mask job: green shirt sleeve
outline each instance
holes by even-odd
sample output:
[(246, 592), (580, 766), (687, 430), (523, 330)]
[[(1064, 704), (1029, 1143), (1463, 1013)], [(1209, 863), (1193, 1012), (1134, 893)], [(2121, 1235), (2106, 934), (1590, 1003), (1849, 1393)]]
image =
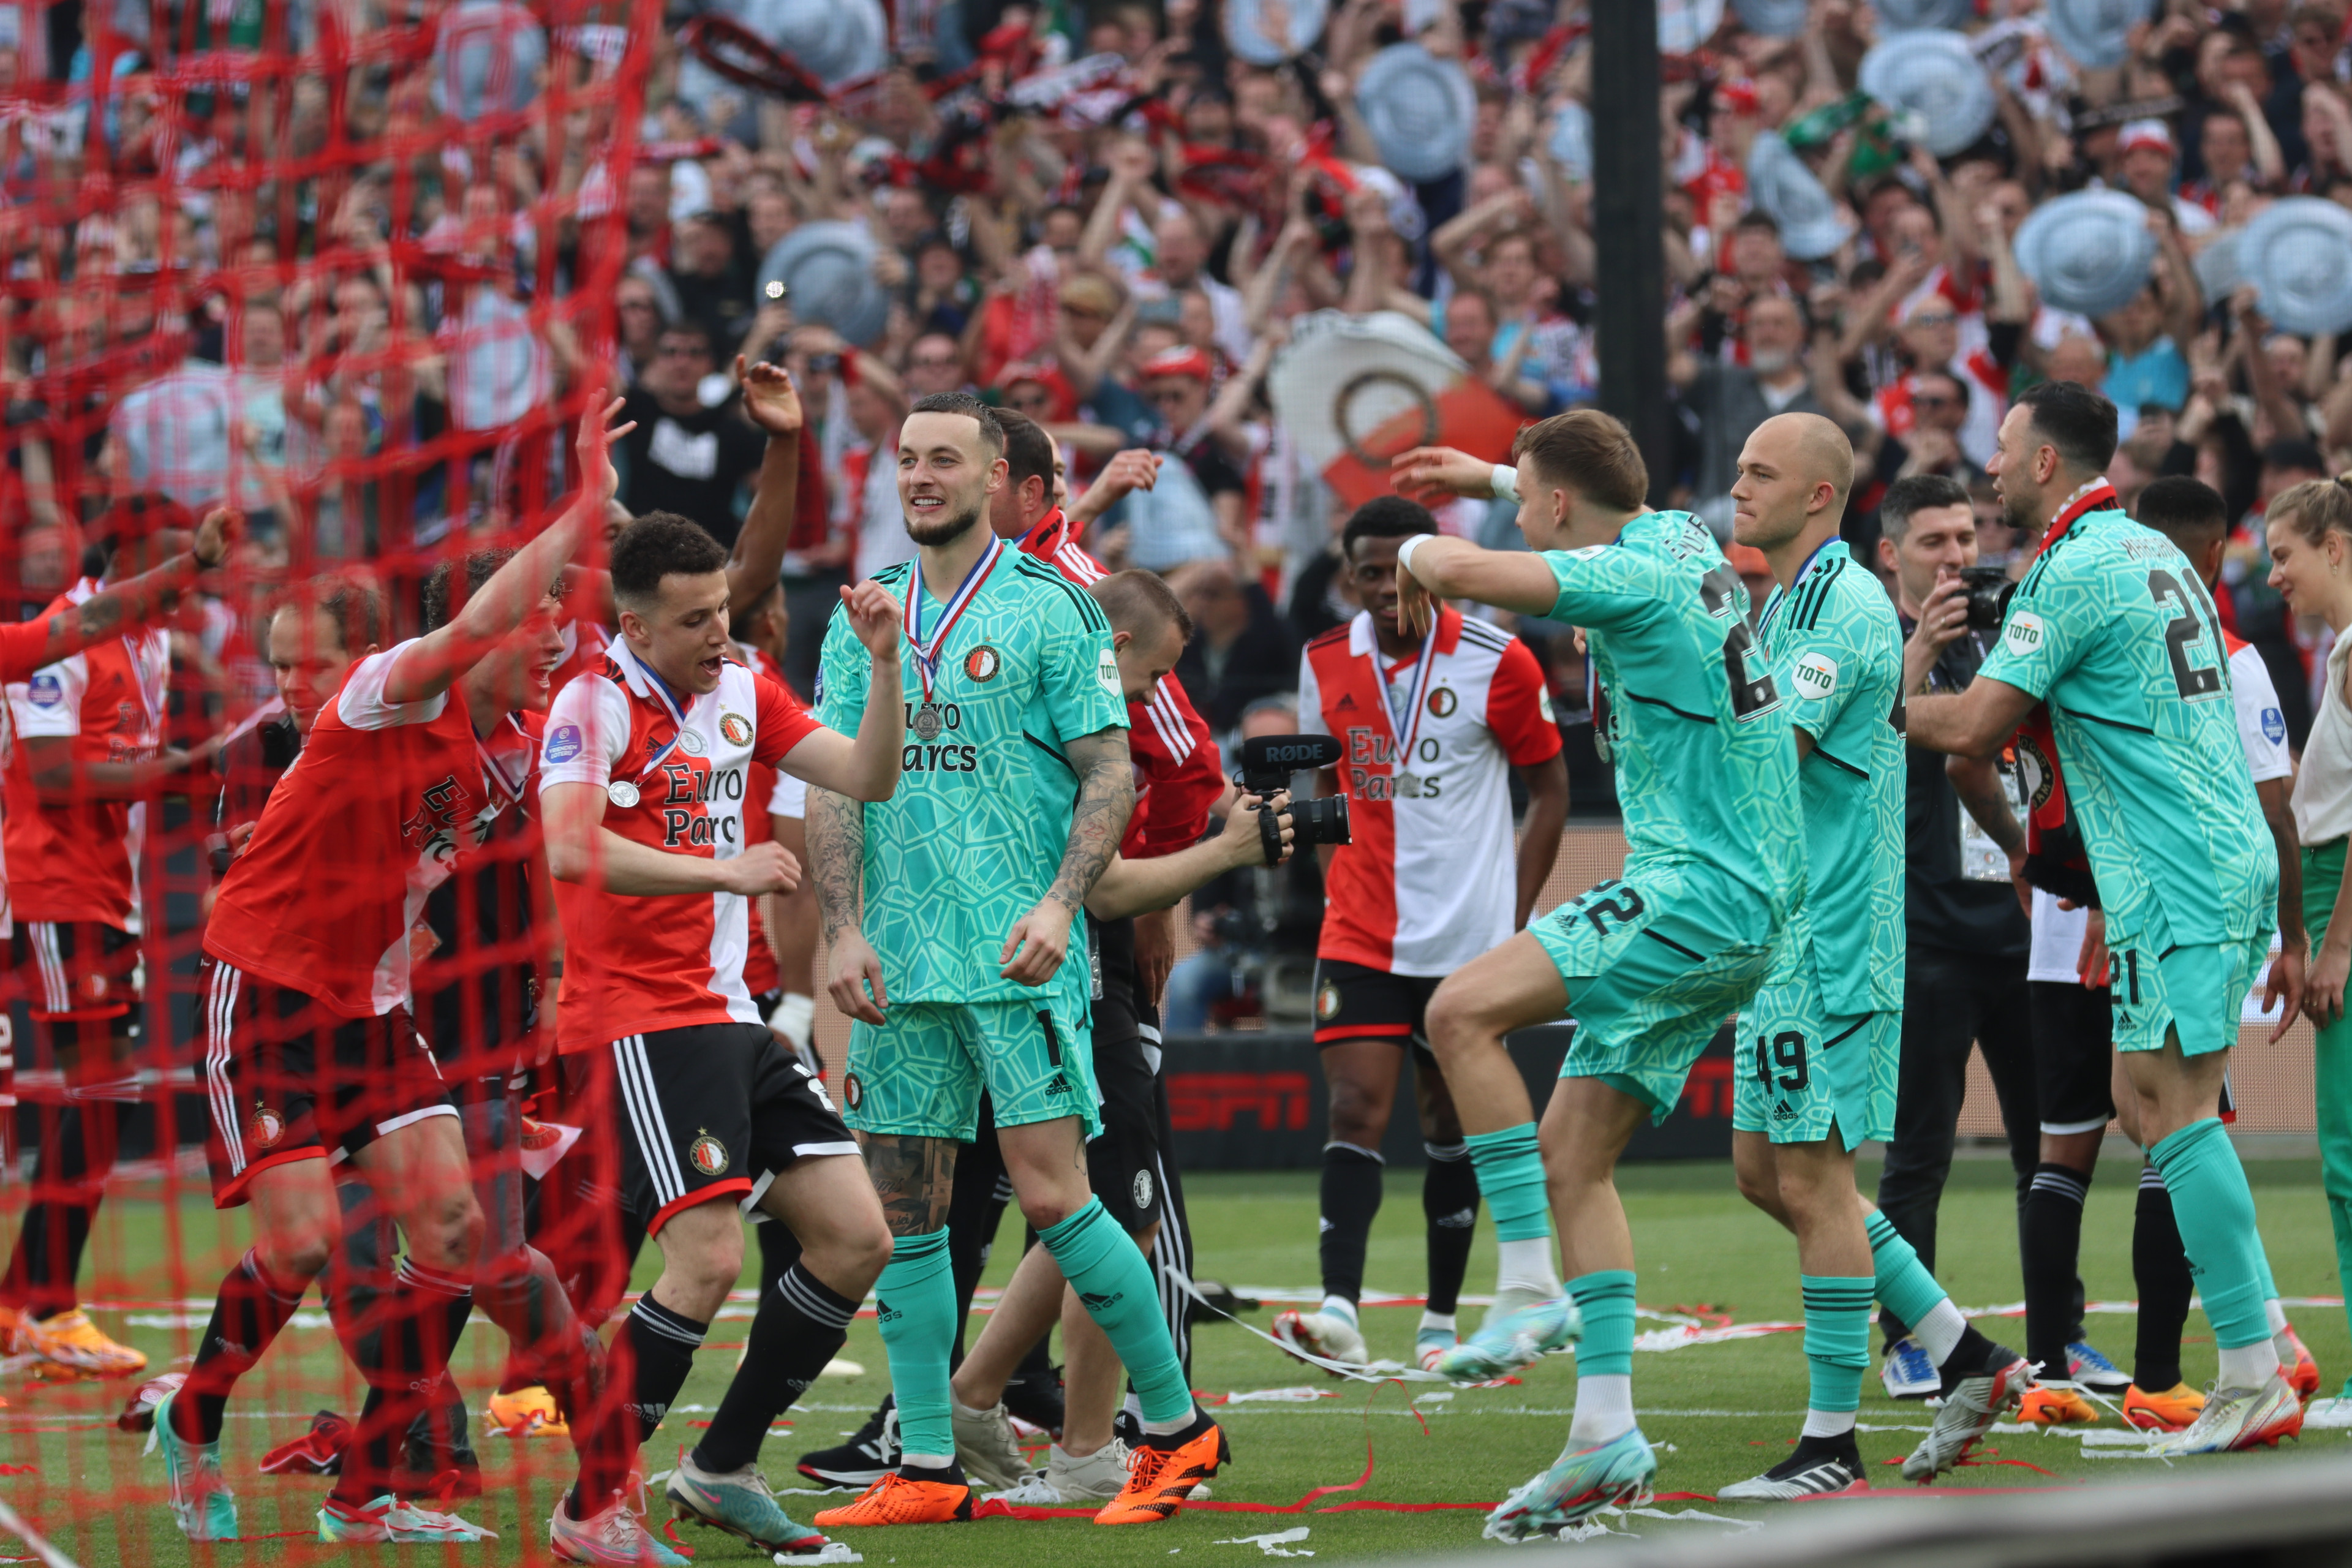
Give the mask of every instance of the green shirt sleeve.
[(817, 693), (817, 716), (822, 723), (839, 733), (855, 736), (860, 727), (870, 682), (870, 659), (840, 605), (832, 611), (822, 648)]
[(2027, 574), (2013, 595), (2000, 636), (1979, 673), (2044, 700), (2054, 684), (2078, 661), (2097, 622), (2090, 608), (2094, 599), (2069, 566), (2080, 552), (2043, 556)]
[(1608, 629), (1620, 628), (1654, 611), (1660, 599), (1655, 565), (1646, 554), (1616, 543), (1543, 552), (1560, 591), (1547, 617), (1567, 625)]
[(1042, 595), (1041, 688), (1049, 722), (1063, 743), (1113, 727), (1127, 728), (1128, 716), (1109, 626), (1099, 606), (1087, 594), (1076, 593)]

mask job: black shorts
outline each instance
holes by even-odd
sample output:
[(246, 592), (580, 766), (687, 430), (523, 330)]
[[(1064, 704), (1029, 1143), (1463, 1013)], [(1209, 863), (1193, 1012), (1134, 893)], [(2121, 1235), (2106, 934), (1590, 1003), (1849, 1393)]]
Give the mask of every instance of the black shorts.
[(820, 1082), (761, 1024), (730, 1023), (696, 1026), (627, 1037), (611, 1043), (613, 1124), (618, 1128), (624, 1201), (652, 1236), (677, 1211), (730, 1194), (747, 1210), (757, 1202), (776, 1173), (801, 1157), (857, 1154), (857, 1146)]
[(1092, 1005), (1092, 1051), (1096, 1085), (1100, 1097), (1101, 1131), (1087, 1145), (1090, 1186), (1111, 1216), (1131, 1234), (1140, 1234), (1159, 1220), (1164, 1208), (1160, 1179), (1160, 1035), (1156, 1009), (1139, 1002), (1132, 920), (1100, 922), (1088, 917), (1089, 951), (1099, 962), (1103, 993)]
[(125, 1021), (119, 1032), (126, 1032), (139, 1000), (136, 975), (140, 959), (139, 938), (123, 930), (98, 921), (46, 921), (17, 920), (11, 941), (11, 962), (33, 1018), (37, 1021), (119, 1017)]
[(399, 1128), (436, 1116), (457, 1116), (438, 1068), (405, 1009), (363, 1019), (349, 1019), (321, 1007), (309, 995), (273, 984), (226, 964), (206, 959), (205, 1083), (212, 1128), (206, 1147), (216, 1208), (243, 1205), (255, 1174), (272, 1166), (307, 1159), (344, 1160)]
[(1314, 981), (1314, 1042), (1319, 1047), (1359, 1038), (1390, 1038), (1399, 1045), (1427, 1047), (1424, 1020), (1426, 1005), (1444, 977), (1399, 975), (1346, 961), (1318, 959)]
[(2030, 1023), (2036, 1073), (2037, 1108), (2042, 1133), (2070, 1134), (2099, 1131), (2114, 1117), (2111, 991), (2066, 982), (2029, 981), (2027, 984)]

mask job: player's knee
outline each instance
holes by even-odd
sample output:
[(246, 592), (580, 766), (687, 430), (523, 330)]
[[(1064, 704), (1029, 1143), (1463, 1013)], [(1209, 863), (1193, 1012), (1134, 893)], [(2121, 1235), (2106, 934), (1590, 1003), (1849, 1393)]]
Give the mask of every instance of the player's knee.
[(877, 1216), (869, 1224), (862, 1224), (806, 1246), (803, 1256), (809, 1269), (843, 1295), (861, 1295), (879, 1276), (893, 1256), (895, 1242), (887, 1226)]
[(1082, 1184), (1072, 1192), (1059, 1188), (1043, 1193), (1024, 1192), (1019, 1194), (1019, 1202), (1024, 1219), (1030, 1227), (1041, 1233), (1060, 1223), (1082, 1208), (1091, 1194)]
[(254, 1251), (272, 1279), (281, 1282), (308, 1281), (323, 1273), (331, 1258), (335, 1237), (330, 1227), (322, 1223), (294, 1225), (276, 1233), (256, 1237)]
[(1379, 1147), (1386, 1130), (1388, 1104), (1360, 1085), (1336, 1079), (1330, 1082), (1330, 1101), (1328, 1112), (1329, 1142), (1371, 1149)]
[(1459, 984), (1459, 974), (1446, 978), (1434, 993), (1426, 1007), (1424, 1027), (1433, 1051), (1443, 1061), (1475, 1045), (1484, 1031), (1483, 1016), (1471, 987)]
[(429, 1266), (453, 1271), (471, 1269), (480, 1252), (484, 1231), (483, 1214), (470, 1189), (461, 1188), (431, 1195), (404, 1223), (411, 1246)]
[(1756, 1207), (1777, 1215), (1780, 1211), (1780, 1187), (1777, 1179), (1769, 1168), (1758, 1168), (1744, 1163), (1735, 1163), (1735, 1184), (1741, 1196)]

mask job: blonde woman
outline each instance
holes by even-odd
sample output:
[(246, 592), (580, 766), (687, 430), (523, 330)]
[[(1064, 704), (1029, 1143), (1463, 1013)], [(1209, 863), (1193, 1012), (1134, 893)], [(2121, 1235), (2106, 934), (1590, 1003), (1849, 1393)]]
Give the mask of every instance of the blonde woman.
[(2352, 879), (2347, 878), (2347, 837), (2352, 837), (2352, 484), (2337, 479), (2298, 483), (2277, 497), (2266, 510), (2271, 583), (2295, 615), (2321, 617), (2335, 634), (2320, 707), (2305, 749), (2292, 799), (2302, 855), (2305, 919), (2314, 950), (2304, 1009), (2316, 1027), (2315, 1094), (2326, 1190), (2341, 1278), (2352, 1297), (2352, 1020), (2347, 1019), (2346, 982), (2352, 966)]

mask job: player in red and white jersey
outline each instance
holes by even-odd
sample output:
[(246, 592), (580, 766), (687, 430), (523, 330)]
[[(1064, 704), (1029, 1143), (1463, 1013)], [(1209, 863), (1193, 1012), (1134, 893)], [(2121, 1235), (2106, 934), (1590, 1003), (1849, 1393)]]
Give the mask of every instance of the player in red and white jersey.
[(550, 862), (568, 947), (558, 1040), (580, 1104), (604, 1110), (598, 1126), (618, 1151), (623, 1199), (663, 1251), (663, 1275), (629, 1312), (608, 1379), (628, 1395), (604, 1407), (583, 1454), (583, 1477), (550, 1522), (557, 1554), (585, 1562), (667, 1561), (619, 1496), (635, 1455), (682, 1387), (706, 1329), (742, 1269), (741, 1208), (789, 1224), (803, 1251), (761, 1301), (744, 1360), (700, 1445), (675, 1470), (667, 1494), (677, 1510), (774, 1551), (806, 1550), (820, 1540), (778, 1510), (755, 1464), (771, 1421), (822, 1371), (892, 1249), (887, 1226), (852, 1139), (814, 1075), (777, 1043), (744, 988), (749, 900), (793, 886), (800, 869), (778, 845), (750, 842), (745, 828), (749, 767), (764, 763), (859, 800), (887, 798), (897, 784), (903, 737), (897, 603), (875, 583), (844, 591), (849, 616), (872, 656), (875, 692), (856, 741), (822, 727), (784, 688), (740, 664), (729, 637), (727, 552), (689, 520), (658, 512), (635, 521), (614, 543), (610, 567), (620, 632), (603, 670), (567, 686), (550, 712), (541, 769)]
[[(1479, 1194), (1458, 1120), (1423, 1031), (1426, 1004), (1443, 977), (1523, 928), (1557, 854), (1569, 796), (1559, 735), (1538, 662), (1525, 646), (1491, 625), (1444, 608), (1425, 640), (1397, 625), (1393, 564), (1402, 539), (1437, 529), (1427, 509), (1400, 497), (1378, 497), (1356, 510), (1341, 535), (1348, 578), (1363, 610), (1349, 624), (1310, 641), (1301, 658), (1298, 728), (1345, 742), (1338, 783), (1349, 802), (1351, 842), (1329, 853), (1315, 985), (1315, 1033), (1331, 1103), (1321, 1186), (1323, 1304), (1316, 1312), (1283, 1314), (1274, 1332), (1314, 1354), (1357, 1363), (1370, 1359), (1356, 1318), (1370, 1228), (1381, 1201), (1381, 1154), (1398, 1077), (1396, 1050), (1412, 1052), (1428, 1163), (1423, 1193), (1432, 1273), (1415, 1348), (1423, 1365), (1456, 1342), (1454, 1318)], [(1507, 769), (1520, 768), (1530, 800), (1515, 857)]]
[[(11, 959), (39, 1043), (65, 1073), (70, 1099), (40, 1106), (36, 1184), (0, 1285), (0, 1347), (38, 1356), (64, 1375), (101, 1376), (137, 1373), (147, 1358), (107, 1338), (78, 1306), (76, 1279), (105, 1179), (114, 1164), (121, 1102), (135, 1100), (139, 950), (135, 858), (145, 801), (208, 757), (164, 749), (161, 726), (170, 658), (168, 635), (152, 622), (163, 605), (194, 580), (188, 513), (174, 502), (142, 498), (116, 506), (92, 531), (110, 553), (103, 581), (82, 578), (35, 622), (9, 629), (7, 708), (12, 736), (5, 768), (5, 861), (16, 878), (9, 893)], [(223, 560), (234, 521), (222, 511), (207, 518), (201, 543), (205, 563)], [(116, 633), (127, 612), (143, 625)]]
[(327, 1261), (341, 1223), (329, 1150), (363, 1175), (405, 1234), (409, 1251), (382, 1306), (381, 1363), (368, 1377), (384, 1397), (362, 1416), (319, 1521), (328, 1540), (478, 1540), (475, 1527), (394, 1495), (395, 1447), (439, 1384), (471, 1300), (483, 1224), (455, 1110), (409, 1008), (411, 936), (429, 894), (505, 804), (486, 768), (475, 706), (490, 708), (486, 729), (543, 693), (560, 651), (554, 584), (613, 486), (603, 406), (593, 399), (582, 415), (578, 447), (586, 486), (579, 501), (496, 573), (446, 626), (357, 660), (270, 795), (247, 846), (225, 876), (207, 926), (206, 1083), (216, 1205), (251, 1204), (256, 1245), (226, 1277), (185, 1383), (154, 1409), (176, 1523), (194, 1540), (236, 1535), (235, 1502), (221, 1476), (218, 1440), (225, 1403), (237, 1378), (264, 1353)]

